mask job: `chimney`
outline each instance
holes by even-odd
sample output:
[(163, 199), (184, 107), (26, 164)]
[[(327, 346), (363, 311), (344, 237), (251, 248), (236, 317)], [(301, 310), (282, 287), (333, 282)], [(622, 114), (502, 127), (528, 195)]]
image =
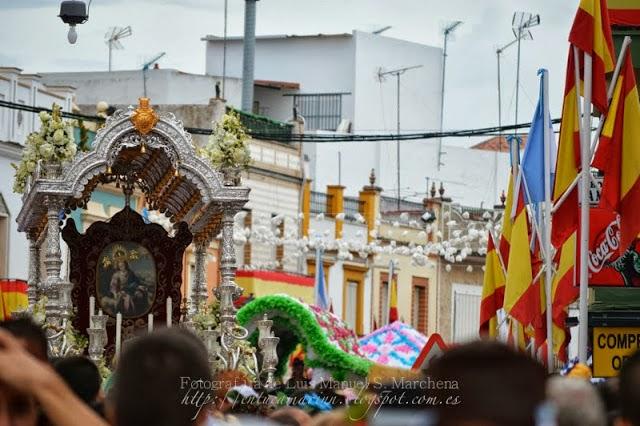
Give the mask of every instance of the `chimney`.
[(245, 0), (244, 32), (243, 47), (242, 93), (241, 107), (243, 112), (251, 113), (253, 109), (254, 73), (255, 51), (255, 36), (256, 14), (256, 2), (259, 0)]

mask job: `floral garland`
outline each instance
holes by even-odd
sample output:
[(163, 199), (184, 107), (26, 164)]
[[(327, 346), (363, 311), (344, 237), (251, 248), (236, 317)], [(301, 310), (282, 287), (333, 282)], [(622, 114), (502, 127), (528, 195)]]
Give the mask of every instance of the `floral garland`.
[(74, 131), (72, 123), (63, 121), (61, 115), (61, 107), (54, 102), (51, 115), (45, 111), (39, 112), (39, 118), (41, 123), (40, 130), (29, 134), (26, 141), (21, 161), (18, 165), (12, 163), (12, 166), (15, 170), (15, 177), (13, 190), (17, 193), (23, 193), (29, 176), (33, 174), (39, 161), (62, 163), (71, 159), (76, 155), (77, 147), (73, 136)]
[(208, 144), (203, 148), (198, 150), (200, 155), (209, 159), (212, 165), (217, 168), (245, 168), (251, 163), (251, 158), (247, 143), (249, 138), (237, 112), (231, 111), (224, 115), (220, 121), (215, 123), (213, 127), (213, 132), (209, 139)]
[(239, 323), (245, 326), (253, 319), (260, 317), (263, 313), (268, 312), (287, 320), (288, 326), (300, 339), (305, 349), (310, 348), (316, 359), (305, 359), (307, 365), (321, 367), (331, 371), (334, 377), (344, 377), (349, 374), (354, 374), (366, 377), (372, 364), (369, 360), (342, 351), (329, 341), (327, 334), (319, 325), (313, 313), (301, 303), (292, 298), (281, 295), (271, 295), (258, 298), (249, 303), (239, 310), (237, 316)]

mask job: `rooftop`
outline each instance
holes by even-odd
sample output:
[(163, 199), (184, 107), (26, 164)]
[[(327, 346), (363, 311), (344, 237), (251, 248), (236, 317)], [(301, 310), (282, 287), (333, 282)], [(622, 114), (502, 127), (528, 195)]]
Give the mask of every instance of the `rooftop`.
[[(319, 33), (317, 34), (296, 35), (294, 34), (284, 34), (264, 35), (256, 36), (256, 40), (268, 40), (283, 39), (306, 38), (319, 38), (342, 37), (350, 37), (353, 35), (350, 33), (341, 33), (327, 34)], [(206, 35), (200, 40), (205, 41), (220, 41), (224, 40), (224, 37), (213, 35)], [(239, 41), (243, 40), (243, 36), (228, 36), (226, 41)]]
[[(509, 152), (509, 143), (506, 136), (495, 136), (491, 138), (470, 147), (470, 149), (473, 149), (489, 151), (505, 152)], [(527, 135), (520, 135), (522, 141), (522, 145), (519, 149), (524, 149), (527, 139)]]

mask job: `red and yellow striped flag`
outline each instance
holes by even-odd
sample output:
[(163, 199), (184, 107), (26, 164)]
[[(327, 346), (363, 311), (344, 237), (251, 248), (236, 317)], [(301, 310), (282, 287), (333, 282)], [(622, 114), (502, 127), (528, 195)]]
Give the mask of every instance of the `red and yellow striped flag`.
[(530, 249), (528, 216), (524, 203), (524, 191), (520, 190), (517, 196), (517, 206), (511, 234), (511, 244), (507, 269), (504, 302), (504, 309), (510, 316), (526, 327), (531, 324), (539, 313), (539, 287), (533, 285), (532, 259)]
[[(606, 73), (613, 71), (614, 67), (613, 45), (607, 7), (605, 0), (581, 0), (580, 5), (575, 17), (569, 38), (571, 45), (568, 56), (564, 96), (553, 193), (554, 204), (568, 190), (580, 171), (580, 141), (579, 132), (580, 120), (577, 107), (577, 91), (579, 86), (575, 76), (575, 66), (579, 67), (579, 75), (582, 80), (584, 64), (584, 53), (590, 53), (593, 59), (592, 78), (592, 104), (602, 112), (606, 112), (608, 108), (606, 90)], [(577, 186), (574, 186), (563, 203), (553, 215), (552, 244), (558, 248), (578, 227), (578, 201)], [(579, 63), (575, 64), (573, 46), (579, 49)]]
[(504, 299), (505, 280), (505, 276), (491, 233), (489, 233), (485, 265), (481, 305), (480, 310), (480, 326), (479, 330), (481, 335), (487, 335), (492, 338), (497, 336), (497, 311), (502, 307)]
[(6, 320), (11, 318), (11, 313), (17, 310), (26, 309), (28, 306), (28, 295), (27, 297), (28, 283), (22, 280), (7, 279), (5, 280), (0, 280), (0, 308), (2, 308), (0, 315), (0, 320)]
[(640, 104), (636, 82), (630, 50), (627, 50), (621, 72), (615, 87), (610, 109), (604, 125), (593, 165), (604, 173), (604, 180), (600, 204), (617, 211), (620, 216), (620, 252), (624, 253), (631, 245), (640, 231)]
[(397, 297), (397, 280), (395, 277), (391, 277), (390, 289), (389, 306), (389, 311), (388, 320), (389, 324), (390, 324), (398, 320)]

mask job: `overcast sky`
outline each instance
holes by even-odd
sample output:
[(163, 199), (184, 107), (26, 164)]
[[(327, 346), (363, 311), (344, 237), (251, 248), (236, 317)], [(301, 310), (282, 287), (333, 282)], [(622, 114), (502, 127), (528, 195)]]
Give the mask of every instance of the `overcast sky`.
[[(442, 46), (442, 26), (453, 20), (463, 20), (464, 24), (450, 41), (447, 66), (444, 128), (456, 129), (497, 125), (497, 102), (496, 47), (512, 41), (511, 17), (514, 11), (527, 11), (541, 14), (541, 25), (532, 30), (534, 40), (522, 42), (520, 121), (530, 121), (537, 95), (536, 69), (544, 67), (550, 70), (551, 114), (557, 118), (561, 106), (569, 29), (579, 0), (260, 0), (257, 6), (257, 34), (304, 34), (350, 32), (354, 29), (370, 31), (388, 25), (393, 26), (384, 35), (430, 45)], [(123, 41), (124, 50), (114, 51), (114, 69), (135, 69), (159, 51), (168, 53), (160, 62), (162, 68), (173, 68), (192, 73), (205, 73), (205, 43), (199, 39), (206, 34), (222, 35), (224, 0), (92, 0), (89, 22), (79, 26), (77, 45), (69, 45), (66, 38), (67, 28), (57, 17), (60, 2), (56, 0), (0, 0), (0, 66), (18, 66), (26, 72), (107, 70), (108, 53), (104, 38), (110, 27), (132, 25), (133, 35)], [(502, 63), (503, 77), (503, 124), (513, 123), (514, 109), (516, 45), (504, 52)], [(229, 35), (242, 35), (244, 1), (229, 0)], [(449, 143), (466, 143), (460, 140)]]

